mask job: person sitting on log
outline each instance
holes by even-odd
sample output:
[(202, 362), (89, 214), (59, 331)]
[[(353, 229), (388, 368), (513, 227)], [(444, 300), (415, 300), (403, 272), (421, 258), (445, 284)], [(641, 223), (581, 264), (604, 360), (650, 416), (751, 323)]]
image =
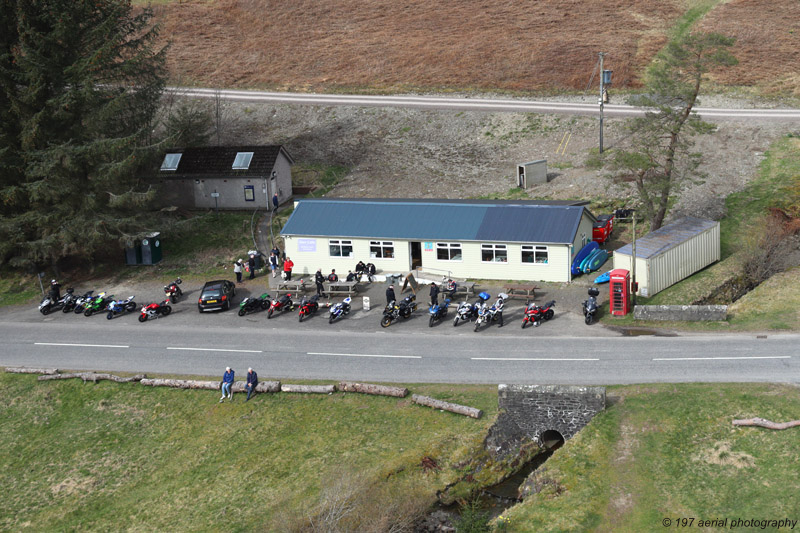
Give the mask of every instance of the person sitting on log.
[(228, 399), (232, 400), (232, 385), (234, 381), (235, 373), (236, 372), (229, 367), (226, 367), (226, 370), (223, 376), (222, 383), (222, 395), (220, 399), (221, 404), (227, 395)]
[(247, 391), (247, 397), (245, 401), (249, 401), (249, 400), (255, 389), (258, 384), (258, 377), (256, 372), (252, 368), (248, 368), (246, 389)]

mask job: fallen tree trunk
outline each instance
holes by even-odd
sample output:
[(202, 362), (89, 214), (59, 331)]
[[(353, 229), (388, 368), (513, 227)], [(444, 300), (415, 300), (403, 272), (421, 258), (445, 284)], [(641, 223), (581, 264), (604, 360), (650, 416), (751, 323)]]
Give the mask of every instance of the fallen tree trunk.
[(336, 391), (335, 385), (309, 385), (287, 384), (281, 384), (281, 391), (283, 392), (306, 393), (310, 393), (329, 394)]
[(800, 426), (800, 420), (796, 420), (782, 423), (778, 423), (758, 417), (754, 417), (756, 418), (733, 420), (733, 426), (756, 426), (776, 430), (781, 430), (790, 428)]
[(386, 386), (373, 384), (369, 384), (350, 382), (340, 382), (338, 385), (338, 390), (346, 392), (355, 392), (367, 394), (397, 397), (405, 397), (408, 393), (408, 389), (403, 387)]
[(201, 381), (189, 380), (167, 379), (142, 379), (141, 384), (146, 386), (157, 387), (167, 387), (183, 389), (221, 390), (221, 381)]
[(141, 374), (126, 378), (106, 373), (83, 372), (81, 373), (70, 373), (42, 375), (38, 377), (39, 381), (66, 379), (71, 379), (78, 378), (83, 380), (84, 382), (89, 381), (95, 382), (102, 380), (108, 380), (120, 383), (138, 382), (146, 378), (146, 375)]
[(56, 368), (36, 368), (14, 367), (7, 367), (4, 372), (11, 373), (41, 374), (48, 375), (56, 374), (60, 371)]
[[(276, 393), (281, 391), (281, 385), (280, 381), (259, 381), (259, 382), (255, 389), (255, 392), (262, 393)], [(242, 392), (246, 393), (246, 382), (242, 381), (236, 381), (232, 388), (232, 392)]]
[(412, 401), (417, 404), (426, 406), (459, 414), (477, 419), (481, 418), (483, 412), (479, 409), (460, 405), (447, 402), (424, 396), (414, 394), (412, 397)]

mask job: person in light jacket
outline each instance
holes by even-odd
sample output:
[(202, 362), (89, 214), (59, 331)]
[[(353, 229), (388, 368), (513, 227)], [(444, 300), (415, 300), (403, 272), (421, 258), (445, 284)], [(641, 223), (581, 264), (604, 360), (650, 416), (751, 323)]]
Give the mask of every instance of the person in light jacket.
[(242, 263), (240, 259), (238, 259), (234, 264), (234, 266), (233, 270), (236, 276), (236, 279), (237, 283), (241, 283), (242, 279)]
[(219, 401), (221, 404), (227, 395), (228, 399), (232, 400), (232, 385), (234, 381), (235, 377), (235, 371), (229, 367), (226, 367), (226, 371), (223, 375), (222, 384), (222, 395)]

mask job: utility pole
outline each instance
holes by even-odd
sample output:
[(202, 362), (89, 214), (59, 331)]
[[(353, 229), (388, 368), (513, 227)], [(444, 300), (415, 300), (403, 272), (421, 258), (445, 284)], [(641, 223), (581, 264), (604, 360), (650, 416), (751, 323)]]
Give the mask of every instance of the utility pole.
[(636, 214), (635, 210), (632, 210), (633, 221), (633, 225), (632, 229), (633, 233), (632, 248), (632, 261), (631, 298), (633, 306), (637, 305), (636, 304), (636, 294), (637, 290), (636, 283)]
[(604, 107), (604, 70), (603, 66), (605, 53), (600, 51), (599, 56), (600, 85), (599, 106), (600, 115), (599, 126), (599, 153), (603, 154), (603, 125), (604, 119), (603, 115)]

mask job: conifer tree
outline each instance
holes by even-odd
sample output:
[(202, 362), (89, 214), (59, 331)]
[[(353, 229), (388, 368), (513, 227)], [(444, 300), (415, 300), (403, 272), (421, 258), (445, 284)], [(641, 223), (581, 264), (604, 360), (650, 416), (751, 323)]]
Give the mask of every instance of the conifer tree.
[(1, 0), (0, 31), (0, 156), (0, 203), (0, 261), (16, 265), (56, 265), (62, 259), (73, 257), (91, 258), (95, 253), (115, 247), (148, 229), (141, 208), (153, 194), (136, 176), (152, 152), (148, 143), (164, 82), (164, 49), (156, 50), (157, 27), (152, 25), (150, 10), (134, 12), (128, 0)]

